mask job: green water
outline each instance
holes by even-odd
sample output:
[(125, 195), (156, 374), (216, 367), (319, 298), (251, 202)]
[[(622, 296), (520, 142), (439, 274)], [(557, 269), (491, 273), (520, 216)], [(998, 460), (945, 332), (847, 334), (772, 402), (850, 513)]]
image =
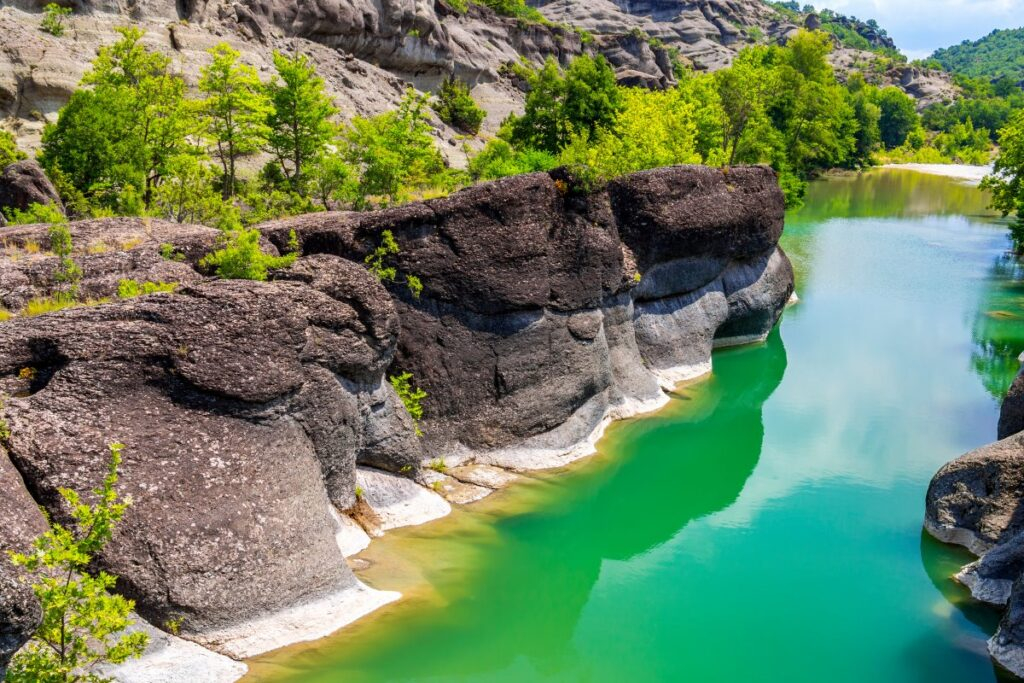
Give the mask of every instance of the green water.
[(716, 353), (712, 378), (682, 390), (662, 414), (614, 426), (593, 459), (557, 476), (542, 476), (432, 525), (391, 534), (371, 547), (365, 580), (380, 588), (402, 589), (408, 597), (329, 640), (255, 661), (253, 680), (324, 682), (385, 681), (601, 681), (973, 683), (997, 680), (983, 647), (998, 615), (974, 603), (948, 578), (968, 557), (921, 535), (924, 492), (932, 473), (949, 458), (994, 439), (998, 402), (1024, 349), (1022, 275), (1004, 257), (1006, 231), (984, 213), (985, 200), (978, 191), (944, 179), (903, 172), (880, 172), (814, 184), (805, 209), (789, 217), (785, 245), (795, 260), (801, 304), (787, 312), (781, 327), (761, 346)]

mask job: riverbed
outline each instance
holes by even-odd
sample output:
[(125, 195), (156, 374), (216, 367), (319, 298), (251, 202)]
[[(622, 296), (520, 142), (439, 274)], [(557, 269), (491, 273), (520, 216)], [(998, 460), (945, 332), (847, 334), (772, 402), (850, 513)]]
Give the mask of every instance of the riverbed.
[(383, 681), (581, 681), (812, 682), (932, 683), (998, 680), (984, 649), (998, 619), (949, 578), (968, 558), (965, 552), (936, 543), (921, 532), (924, 494), (932, 474), (947, 460), (994, 439), (999, 405), (1024, 349), (1024, 275), (1007, 254), (1006, 226), (987, 211), (983, 192), (957, 180), (904, 170), (884, 169), (812, 184), (805, 208), (789, 214), (783, 245), (795, 263), (800, 300), (765, 344), (717, 352), (711, 377), (679, 388), (663, 412), (610, 427), (595, 457), (562, 472), (544, 473), (430, 525), (391, 532), (362, 555), (361, 578), (376, 588), (401, 591), (406, 597), (325, 641), (281, 651), (254, 661), (248, 681), (358, 682)]

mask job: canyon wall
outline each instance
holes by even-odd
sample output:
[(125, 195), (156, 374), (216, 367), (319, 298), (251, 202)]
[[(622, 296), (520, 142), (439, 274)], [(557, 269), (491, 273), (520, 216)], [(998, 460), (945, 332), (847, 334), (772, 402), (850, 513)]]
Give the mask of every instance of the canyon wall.
[[(111, 441), (126, 444), (121, 487), (135, 502), (98, 564), (122, 578), (117, 589), (136, 601), (138, 614), (157, 628), (181, 620), (180, 637), (208, 648), (206, 680), (235, 680), (231, 662), (298, 641), (321, 637), (398, 596), (368, 589), (354, 576), (344, 559), (387, 528), (425, 521), (505, 484), (508, 470), (550, 468), (586, 455), (608, 421), (655, 409), (667, 402), (666, 388), (709, 371), (712, 348), (764, 339), (793, 293), (793, 270), (777, 244), (783, 228), (783, 200), (773, 171), (764, 167), (721, 169), (677, 167), (639, 173), (590, 190), (564, 171), (527, 175), (474, 187), (445, 198), (369, 213), (322, 213), (261, 225), (268, 251), (285, 249), (293, 230), (302, 247), (297, 263), (263, 283), (211, 279), (198, 262), (217, 242), (216, 230), (140, 219), (103, 219), (70, 224), (86, 294), (98, 304), (0, 322), (0, 390), (8, 396), (0, 413), (11, 434), (0, 441), (0, 504), (13, 523), (0, 530), (3, 548), (22, 548), (43, 527), (37, 504), (59, 522), (68, 518), (57, 489), (91, 490), (102, 477)], [(0, 302), (11, 311), (54, 290), (56, 257), (29, 253), (29, 244), (48, 249), (46, 226), (5, 228), (7, 258), (0, 260)], [(25, 641), (38, 618), (38, 607), (8, 563), (0, 571), (0, 664)], [(387, 229), (402, 250), (394, 259), (399, 281), (382, 285), (362, 264)], [(428, 392), (421, 436), (387, 379), (403, 371)], [(122, 279), (181, 282), (177, 292), (103, 303)], [(423, 292), (415, 297), (402, 281), (411, 274), (423, 280)], [(166, 648), (178, 653), (187, 644), (176, 639)]]

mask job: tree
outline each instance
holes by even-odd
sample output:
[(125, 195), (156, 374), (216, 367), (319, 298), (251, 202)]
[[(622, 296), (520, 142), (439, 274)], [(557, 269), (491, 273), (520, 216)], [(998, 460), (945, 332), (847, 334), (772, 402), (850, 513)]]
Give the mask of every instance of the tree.
[(345, 157), (359, 172), (358, 204), (365, 205), (370, 197), (382, 197), (392, 204), (408, 195), (410, 188), (426, 185), (441, 176), (445, 169), (444, 161), (434, 144), (428, 117), (425, 111), (426, 99), (410, 89), (397, 110), (369, 118), (355, 117), (345, 136)]
[(254, 67), (237, 62), (241, 54), (225, 43), (220, 43), (209, 51), (214, 61), (201, 70), (199, 89), (207, 97), (199, 104), (205, 132), (213, 147), (214, 154), (222, 166), (222, 196), (226, 199), (233, 197), (237, 189), (237, 161), (241, 158), (259, 151), (264, 145), (270, 132), (267, 121), (272, 109)]
[(731, 68), (721, 70), (715, 74), (715, 81), (721, 106), (722, 128), (722, 146), (727, 165), (732, 166), (737, 160), (745, 135), (753, 122), (765, 115), (766, 97), (776, 79), (774, 72), (764, 67), (764, 61), (769, 53), (768, 48), (751, 48), (743, 51), (736, 59)]
[(141, 42), (145, 32), (135, 28), (118, 28), (121, 38), (113, 44), (102, 48), (81, 83), (90, 88), (77, 90), (60, 113), (56, 124), (44, 129), (41, 162), (51, 176), (60, 176), (80, 192), (111, 204), (129, 186), (143, 192), (145, 203), (150, 204), (153, 187), (159, 182), (168, 160), (180, 152), (194, 128), (182, 78), (171, 72), (168, 58), (145, 47)]
[(222, 211), (220, 195), (213, 189), (213, 183), (216, 173), (209, 165), (206, 157), (195, 154), (179, 154), (168, 161), (165, 176), (155, 191), (153, 199), (153, 209), (165, 219), (183, 223), (193, 223), (202, 224), (216, 217)]
[(541, 69), (529, 76), (529, 88), (523, 116), (511, 118), (508, 122), (506, 135), (511, 143), (519, 149), (535, 149), (555, 154), (568, 144), (574, 134), (582, 133), (592, 137), (599, 129), (611, 127), (622, 106), (621, 92), (617, 85), (614, 71), (602, 55), (594, 58), (584, 55), (573, 60), (563, 77), (554, 58), (549, 58)]
[(475, 135), (479, 132), (486, 114), (476, 103), (470, 93), (469, 87), (465, 82), (449, 76), (443, 82), (436, 101), (433, 106), (442, 121), (464, 132)]
[(1005, 216), (1014, 215), (1016, 220), (1011, 228), (1011, 233), (1017, 254), (1024, 252), (1024, 110), (1017, 113), (1008, 125), (1000, 132), (999, 139), (1000, 152), (995, 161), (993, 174), (983, 180), (982, 187), (992, 192), (992, 206)]
[(325, 152), (311, 160), (307, 169), (307, 190), (312, 197), (321, 203), (324, 210), (330, 210), (333, 203), (353, 203), (357, 197), (359, 183), (356, 170), (339, 155)]
[(881, 140), (889, 150), (903, 145), (911, 131), (918, 126), (919, 119), (914, 100), (899, 89), (894, 86), (890, 86), (880, 91), (877, 104), (881, 113), (879, 124)]
[(304, 170), (308, 161), (323, 153), (335, 135), (336, 129), (331, 119), (339, 112), (325, 91), (324, 81), (317, 76), (314, 68), (305, 55), (287, 56), (275, 51), (273, 60), (278, 74), (267, 86), (267, 95), (272, 108), (267, 119), (267, 149), (277, 160), (285, 177), (293, 190), (301, 192)]
[(73, 525), (69, 527), (51, 521), (51, 528), (34, 541), (30, 553), (10, 553), (11, 562), (23, 569), (33, 581), (33, 590), (42, 607), (43, 622), (33, 637), (13, 658), (6, 677), (7, 683), (104, 683), (111, 680), (94, 673), (95, 666), (106, 663), (119, 664), (141, 655), (148, 643), (148, 635), (142, 632), (125, 633), (125, 629), (133, 623), (129, 617), (135, 603), (108, 591), (115, 587), (116, 578), (104, 572), (89, 573), (94, 559), (107, 543), (131, 503), (130, 499), (119, 499), (116, 489), (123, 445), (110, 445), (111, 462), (101, 487), (93, 491), (96, 502), (90, 505), (83, 502), (79, 493), (61, 488), (60, 493), (70, 509)]

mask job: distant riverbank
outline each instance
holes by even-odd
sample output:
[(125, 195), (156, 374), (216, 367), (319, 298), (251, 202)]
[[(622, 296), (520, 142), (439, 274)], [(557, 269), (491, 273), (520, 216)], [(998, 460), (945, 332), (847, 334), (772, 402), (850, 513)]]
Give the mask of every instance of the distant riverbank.
[(957, 164), (886, 164), (881, 168), (892, 168), (913, 171), (968, 181), (977, 185), (986, 176), (992, 173), (994, 167)]

